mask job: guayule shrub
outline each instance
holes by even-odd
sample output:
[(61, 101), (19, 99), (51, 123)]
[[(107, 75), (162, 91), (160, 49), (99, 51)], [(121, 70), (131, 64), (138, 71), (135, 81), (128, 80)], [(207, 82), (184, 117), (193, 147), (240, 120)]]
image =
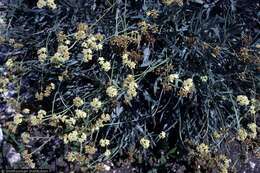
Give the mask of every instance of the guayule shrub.
[[(0, 94), (4, 101), (10, 108), (5, 110), (7, 116), (3, 119), (5, 139), (19, 151), (25, 167), (33, 168), (59, 163), (61, 171), (75, 170), (80, 171), (103, 171), (126, 163), (141, 167), (141, 171), (147, 172), (150, 167), (168, 169), (173, 166), (172, 158), (182, 157), (187, 150), (191, 156), (189, 161), (193, 161), (208, 172), (216, 162), (222, 173), (229, 170), (228, 158), (223, 155), (214, 155), (212, 148), (216, 147), (230, 135), (241, 144), (257, 139), (257, 112), (259, 108), (257, 78), (258, 49), (250, 38), (255, 36), (254, 30), (241, 23), (242, 19), (249, 20), (242, 13), (230, 12), (232, 5), (223, 3), (209, 4), (177, 0), (164, 0), (159, 2), (145, 1), (76, 1), (64, 1), (40, 0), (33, 2), (9, 3), (7, 19), (10, 24), (3, 43), (11, 49), (0, 73)], [(190, 149), (190, 144), (195, 149)]]

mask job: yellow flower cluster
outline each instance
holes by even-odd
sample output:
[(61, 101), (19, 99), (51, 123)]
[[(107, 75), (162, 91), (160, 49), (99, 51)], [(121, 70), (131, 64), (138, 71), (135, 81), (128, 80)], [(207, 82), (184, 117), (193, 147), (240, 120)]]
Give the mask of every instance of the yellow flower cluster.
[(86, 118), (87, 117), (87, 113), (84, 111), (78, 109), (74, 111), (76, 112), (75, 113), (78, 118)]
[(82, 54), (83, 52), (83, 60), (84, 62), (88, 62), (92, 60), (93, 54), (93, 53), (91, 49), (87, 48), (88, 49), (83, 49)]
[(218, 161), (218, 165), (220, 173), (228, 173), (229, 163), (230, 162), (227, 158), (226, 156), (221, 154), (222, 155), (219, 155), (217, 159)]
[(253, 139), (255, 139), (257, 136), (257, 127), (256, 123), (251, 123), (247, 125), (250, 131), (248, 134), (249, 137)]
[(110, 97), (112, 98), (117, 96), (118, 92), (116, 87), (114, 86), (109, 86), (106, 90), (106, 94)]
[(45, 96), (43, 97), (49, 97), (51, 94), (54, 89), (55, 91), (55, 87), (56, 87), (54, 83), (50, 83), (46, 88), (43, 95)]
[(102, 102), (97, 98), (93, 98), (93, 99), (90, 103), (91, 107), (95, 108), (93, 109), (96, 110), (97, 110), (101, 108), (102, 104)]
[(80, 107), (84, 105), (84, 101), (79, 97), (75, 97), (73, 100), (73, 102), (74, 106), (79, 107)]
[(127, 75), (127, 76), (123, 83), (123, 87), (127, 89), (127, 91), (128, 99), (130, 100), (133, 98), (131, 97), (136, 97), (137, 95), (137, 90), (138, 86), (137, 83), (136, 83), (134, 78), (133, 75)]
[(145, 32), (144, 33), (148, 31), (148, 29), (152, 28), (150, 27), (152, 26), (145, 21), (142, 21), (138, 23), (138, 25), (140, 28), (141, 32)]
[(41, 110), (39, 111), (38, 112), (37, 116), (31, 116), (31, 119), (30, 120), (33, 126), (38, 125), (42, 123), (42, 120), (47, 113), (45, 112), (47, 111)]
[(162, 2), (163, 4), (168, 6), (172, 4), (177, 4), (175, 5), (183, 6), (183, 0), (162, 0)]
[(110, 144), (110, 140), (106, 139), (100, 139), (99, 143), (101, 147), (105, 147), (109, 145)]
[(49, 124), (54, 127), (58, 127), (57, 126), (59, 122), (61, 117), (56, 114), (52, 114), (49, 120)]
[(26, 144), (28, 144), (30, 141), (30, 134), (26, 132), (23, 132), (21, 135), (22, 141)]
[(209, 149), (208, 145), (207, 145), (203, 143), (199, 145), (196, 147), (196, 149), (200, 156), (204, 157), (204, 156), (208, 155), (209, 151)]
[(82, 43), (82, 47), (91, 49), (96, 50), (101, 50), (103, 49), (103, 45), (100, 43), (97, 42), (100, 41), (104, 38), (103, 37), (101, 34), (96, 34), (98, 35), (90, 35), (90, 36), (87, 40)]
[(52, 9), (56, 9), (57, 7), (57, 5), (56, 5), (54, 0), (38, 0), (37, 5), (38, 8), (48, 7)]
[(208, 80), (208, 76), (201, 76), (200, 78), (202, 82), (207, 82)]
[(81, 133), (78, 139), (78, 142), (83, 143), (85, 140), (86, 142), (87, 137), (86, 133)]
[(153, 9), (154, 10), (151, 10), (147, 12), (146, 11), (146, 15), (154, 18), (157, 18), (159, 15), (157, 10)]
[(78, 159), (79, 153), (77, 152), (68, 152), (67, 157), (66, 155), (66, 159), (70, 162), (76, 161)]
[(66, 68), (65, 72), (64, 70), (60, 76), (58, 76), (59, 81), (63, 81), (69, 78), (68, 70)]
[(175, 73), (177, 74), (171, 74), (167, 77), (167, 81), (171, 83), (172, 83), (176, 80), (179, 79), (179, 74)]
[(108, 157), (111, 155), (111, 151), (108, 149), (107, 148), (104, 154), (107, 158)]
[(55, 91), (55, 87), (56, 87), (54, 83), (50, 83), (43, 92), (38, 93), (38, 91), (35, 95), (35, 98), (37, 98), (37, 100), (43, 100), (44, 97), (49, 97), (51, 94), (54, 89)]
[(103, 113), (101, 116), (95, 123), (92, 127), (91, 130), (93, 131), (98, 130), (103, 127), (104, 127), (104, 123), (105, 123), (111, 120), (111, 118), (109, 114), (107, 114)]
[(249, 105), (250, 102), (249, 101), (248, 97), (244, 95), (238, 95), (236, 100), (239, 105), (241, 106), (245, 106)]
[(73, 127), (76, 123), (76, 119), (72, 117), (69, 117), (65, 115), (61, 117), (61, 121), (64, 123), (65, 123), (69, 126)]
[(244, 128), (240, 128), (238, 131), (237, 139), (240, 141), (244, 141), (247, 137), (248, 136), (247, 132)]
[(78, 135), (79, 135), (77, 131), (75, 129), (74, 131), (70, 132), (67, 137), (68, 137), (68, 141), (73, 142), (77, 141), (78, 139)]
[(85, 153), (87, 154), (91, 154), (92, 155), (96, 153), (97, 150), (98, 149), (91, 145), (86, 145), (85, 148)]
[(63, 45), (64, 44), (65, 45), (69, 45), (70, 44), (70, 40), (67, 39), (68, 36), (62, 31), (61, 31), (57, 33), (57, 39), (59, 44)]
[(159, 135), (159, 139), (162, 139), (166, 138), (166, 132), (162, 131)]
[(250, 50), (249, 49), (244, 47), (245, 48), (241, 48), (239, 52), (241, 57), (240, 56), (241, 60), (245, 61), (249, 59), (250, 57)]
[(140, 139), (140, 143), (144, 149), (148, 149), (150, 145), (150, 140), (147, 139), (143, 137), (143, 138)]
[(29, 154), (28, 150), (24, 150), (22, 153), (22, 157), (27, 165), (31, 168), (35, 168), (35, 163), (33, 163), (32, 156), (33, 155)]
[(64, 134), (63, 137), (63, 141), (66, 145), (67, 144), (70, 142), (78, 142), (82, 143), (86, 140), (87, 136), (85, 133), (77, 133), (79, 132), (75, 130), (73, 131), (68, 134)]
[(52, 63), (58, 66), (64, 63), (68, 60), (69, 60), (70, 55), (68, 46), (64, 45), (59, 45), (58, 48), (57, 52), (53, 55), (55, 56), (52, 56), (50, 60), (51, 62)]
[(14, 67), (14, 61), (12, 59), (8, 59), (5, 63), (5, 67), (6, 65), (7, 69), (12, 69), (10, 68)]
[(18, 125), (22, 123), (23, 119), (23, 115), (19, 114), (17, 114), (14, 116), (14, 120), (13, 121), (15, 125)]
[(217, 140), (221, 138), (221, 135), (218, 131), (214, 131), (213, 133), (213, 137), (216, 141)]
[(122, 59), (123, 65), (124, 65), (130, 68), (130, 69), (134, 69), (136, 67), (136, 63), (130, 60), (129, 57), (128, 53), (124, 53), (122, 57)]
[(44, 47), (40, 48), (37, 52), (38, 58), (41, 63), (44, 63), (46, 61), (47, 55), (47, 49)]
[(85, 23), (80, 23), (77, 28), (77, 33), (76, 31), (75, 36), (76, 40), (83, 40), (87, 37), (87, 33), (88, 27)]
[(0, 77), (0, 93), (3, 93), (8, 91), (8, 88), (7, 87), (10, 81), (9, 79), (4, 77)]
[(99, 56), (98, 61), (103, 71), (104, 70), (106, 72), (110, 70), (111, 69), (111, 65), (109, 61), (104, 61), (106, 60), (102, 57), (100, 57)]
[(255, 115), (256, 113), (256, 109), (255, 105), (251, 105), (249, 108), (249, 112), (251, 115)]
[(25, 114), (30, 114), (30, 109), (26, 108), (22, 110), (22, 113)]
[(189, 79), (184, 80), (181, 88), (179, 92), (179, 95), (183, 97), (187, 97), (188, 94), (192, 92), (194, 88), (194, 84), (192, 79), (191, 78), (187, 78)]
[(250, 100), (251, 104), (248, 111), (251, 115), (255, 115), (257, 111), (256, 112), (256, 108), (257, 102), (256, 104), (256, 99), (252, 99)]
[[(83, 54), (83, 62), (86, 62), (84, 63), (91, 61), (93, 57), (93, 51), (97, 50), (101, 50), (103, 49), (103, 45), (100, 43), (97, 42), (100, 41), (104, 38), (103, 37), (101, 34), (97, 34), (95, 35), (91, 35), (87, 38), (88, 39), (81, 44), (81, 45), (83, 48), (82, 52)], [(108, 67), (108, 63), (107, 63), (103, 66), (106, 66), (106, 70)]]

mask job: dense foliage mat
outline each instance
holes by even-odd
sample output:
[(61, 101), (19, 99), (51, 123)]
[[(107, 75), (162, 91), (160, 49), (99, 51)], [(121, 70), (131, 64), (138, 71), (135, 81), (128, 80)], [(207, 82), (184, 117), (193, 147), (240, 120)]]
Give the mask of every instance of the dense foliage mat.
[(232, 141), (242, 146), (247, 146), (247, 151), (254, 151), (259, 145), (257, 130), (259, 103), (259, 33), (259, 5), (256, 1), (228, 0), (164, 0), (160, 1), (154, 0), (62, 0), (40, 0), (36, 1), (20, 0), (9, 0), (0, 7), (3, 13), (1, 18), (0, 58), (1, 68), (0, 72), (1, 124), (2, 168), (46, 168), (52, 171), (100, 172), (120, 168), (124, 172), (174, 172), (179, 171), (224, 172), (234, 170), (235, 166), (231, 166), (230, 155), (222, 148)]

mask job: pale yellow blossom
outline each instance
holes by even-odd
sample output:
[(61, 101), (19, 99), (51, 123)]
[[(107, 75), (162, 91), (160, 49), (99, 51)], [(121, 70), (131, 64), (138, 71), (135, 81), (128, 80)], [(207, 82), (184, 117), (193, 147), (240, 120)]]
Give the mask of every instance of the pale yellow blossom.
[(75, 113), (78, 118), (86, 118), (87, 117), (87, 113), (81, 110), (77, 110), (79, 109), (75, 110)]
[(143, 138), (140, 139), (140, 143), (144, 149), (148, 149), (150, 146), (150, 140), (147, 139), (143, 137)]
[(110, 97), (112, 98), (117, 96), (118, 92), (116, 87), (114, 86), (109, 86), (106, 90), (106, 94)]
[(238, 131), (237, 138), (239, 141), (244, 141), (247, 137), (248, 135), (245, 129), (244, 128), (240, 128)]
[(84, 101), (79, 97), (75, 97), (73, 100), (73, 104), (77, 107), (82, 107), (80, 106), (84, 105)]
[(245, 106), (249, 105), (250, 102), (247, 96), (243, 95), (238, 95), (236, 100), (239, 105), (241, 106)]
[(208, 145), (207, 145), (203, 143), (202, 143), (196, 147), (197, 152), (202, 156), (204, 156), (208, 155), (209, 151), (209, 149)]
[(91, 106), (96, 110), (100, 109), (102, 105), (102, 102), (97, 98), (93, 98), (93, 99), (90, 103)]
[(161, 132), (159, 135), (159, 139), (163, 139), (166, 138), (166, 132), (162, 131)]
[(100, 139), (99, 143), (101, 147), (105, 147), (109, 145), (110, 144), (110, 140), (106, 139)]

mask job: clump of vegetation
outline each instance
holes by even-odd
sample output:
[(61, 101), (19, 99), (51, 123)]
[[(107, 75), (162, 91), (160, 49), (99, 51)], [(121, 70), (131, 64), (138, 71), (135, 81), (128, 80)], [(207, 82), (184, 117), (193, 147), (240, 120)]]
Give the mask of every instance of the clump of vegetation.
[(141, 172), (156, 171), (174, 171), (177, 164), (184, 164), (187, 171), (217, 171), (224, 173), (231, 169), (231, 162), (225, 152), (221, 151), (221, 146), (226, 144), (229, 139), (243, 145), (249, 145), (252, 152), (257, 144), (258, 117), (259, 105), (258, 84), (259, 46), (255, 21), (257, 18), (255, 2), (247, 5), (242, 1), (220, 1), (209, 3), (202, 1), (163, 0), (159, 2), (149, 1), (124, 1), (110, 0), (103, 2), (99, 1), (69, 0), (60, 1), (56, 0), (21, 1), (15, 0), (5, 5), (5, 23), (8, 23), (1, 37), (1, 46), (9, 51), (3, 53), (3, 64), (0, 71), (0, 88), (2, 111), (4, 115), (1, 120), (4, 137), (3, 145), (11, 146), (17, 155), (8, 156), (8, 152), (2, 151), (5, 158), (1, 161), (6, 168), (14, 167), (21, 168), (49, 168), (53, 171), (75, 172), (98, 171), (106, 171), (128, 166)]

